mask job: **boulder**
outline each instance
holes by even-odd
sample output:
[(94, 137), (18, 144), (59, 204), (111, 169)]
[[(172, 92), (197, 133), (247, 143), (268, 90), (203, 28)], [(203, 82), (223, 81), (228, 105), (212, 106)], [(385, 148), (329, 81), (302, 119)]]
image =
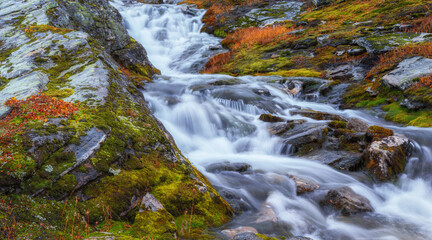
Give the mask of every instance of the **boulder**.
[(343, 187), (335, 189), (331, 189), (326, 195), (322, 203), (322, 204), (334, 207), (336, 209), (341, 211), (342, 215), (347, 216), (359, 213), (366, 212), (370, 212), (374, 211), (374, 210), (370, 203), (368, 199), (354, 192), (351, 188), (347, 187)]
[(303, 89), (304, 83), (300, 81), (289, 81), (284, 84), (286, 87), (284, 90), (290, 95), (294, 97), (299, 96), (303, 91)]
[(370, 126), (367, 131), (366, 134), (367, 139), (373, 141), (378, 141), (384, 138), (394, 135), (394, 132), (391, 130), (380, 126), (374, 125), (372, 126)]
[(269, 205), (265, 203), (262, 207), (260, 211), (256, 220), (255, 219), (255, 223), (274, 223), (278, 221), (278, 218), (275, 212)]
[(416, 111), (422, 109), (426, 107), (426, 105), (424, 103), (415, 101), (411, 101), (410, 99), (406, 98), (405, 99), (401, 101), (400, 106), (402, 106), (408, 108), (410, 110)]
[(347, 129), (349, 129), (358, 132), (367, 132), (369, 125), (365, 122), (362, 120), (355, 118), (350, 118), (347, 123)]
[(367, 148), (364, 159), (364, 163), (365, 169), (369, 171), (375, 178), (382, 181), (386, 181), (403, 172), (409, 156), (411, 151), (411, 147), (410, 140), (403, 136), (389, 136), (377, 141), (372, 142), (371, 145)]
[(291, 179), (295, 182), (296, 186), (296, 191), (297, 195), (304, 194), (302, 193), (312, 192), (320, 188), (320, 187), (315, 181), (305, 178), (293, 176), (290, 176)]
[(404, 60), (398, 64), (397, 68), (384, 76), (382, 78), (383, 83), (389, 87), (396, 88), (401, 90), (405, 90), (409, 88), (413, 84), (413, 80), (418, 78), (423, 77), (432, 73), (432, 59), (417, 56), (410, 58)]
[(222, 233), (223, 234), (231, 239), (240, 234), (247, 233), (251, 233), (255, 235), (255, 234), (259, 232), (255, 229), (255, 228), (247, 226), (242, 226), (232, 229), (226, 229), (221, 231)]

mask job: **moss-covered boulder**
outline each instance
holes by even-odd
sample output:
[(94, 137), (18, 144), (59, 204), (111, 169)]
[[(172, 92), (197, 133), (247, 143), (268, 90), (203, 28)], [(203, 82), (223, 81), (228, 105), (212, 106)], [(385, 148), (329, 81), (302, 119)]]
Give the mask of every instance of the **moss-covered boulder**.
[(368, 148), (365, 155), (364, 159), (364, 163), (365, 169), (371, 173), (375, 178), (381, 181), (387, 181), (392, 179), (398, 174), (403, 172), (408, 160), (412, 146), (411, 145), (410, 140), (405, 137), (401, 136), (389, 136), (377, 141), (372, 142), (372, 143)]

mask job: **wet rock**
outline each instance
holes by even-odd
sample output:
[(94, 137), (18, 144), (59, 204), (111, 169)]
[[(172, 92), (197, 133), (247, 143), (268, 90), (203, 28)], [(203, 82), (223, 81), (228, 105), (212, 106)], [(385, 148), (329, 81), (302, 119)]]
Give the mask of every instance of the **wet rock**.
[(412, 86), (414, 79), (426, 76), (431, 74), (432, 70), (432, 59), (421, 57), (414, 57), (412, 58), (406, 59), (399, 63), (396, 69), (382, 77), (382, 80), (387, 86), (396, 88), (401, 90), (405, 90)]
[(260, 211), (256, 220), (255, 219), (255, 223), (274, 223), (278, 221), (278, 218), (275, 212), (269, 205), (265, 204), (264, 204)]
[(150, 211), (155, 212), (159, 210), (164, 209), (163, 205), (150, 193), (147, 193), (142, 199), (141, 204), (140, 211), (144, 211), (141, 209), (145, 209)]
[(403, 172), (409, 156), (411, 152), (412, 147), (409, 139), (403, 136), (389, 136), (377, 141), (372, 142), (370, 146), (367, 149), (364, 159), (364, 165), (366, 170), (370, 173), (377, 179), (381, 181), (386, 181), (391, 179), (397, 175)]
[(237, 235), (245, 233), (251, 233), (255, 236), (256, 232), (257, 234), (258, 232), (255, 228), (247, 226), (242, 226), (232, 229), (226, 229), (221, 231), (222, 233), (223, 234), (228, 237), (231, 238), (235, 237)]
[(297, 125), (298, 125), (302, 124), (306, 122), (306, 120), (289, 120), (285, 123), (280, 123), (271, 125), (271, 126), (269, 129), (270, 134), (273, 135), (280, 135), (293, 128)]
[(305, 155), (304, 157), (311, 160), (317, 161), (322, 163), (333, 167), (340, 170), (347, 170), (352, 171), (357, 170), (361, 162), (362, 157), (362, 153), (357, 152), (339, 151), (341, 150), (331, 151), (323, 149), (322, 150)]
[(257, 234), (254, 233), (249, 232), (245, 233), (242, 233), (237, 235), (232, 238), (232, 240), (262, 240), (262, 238), (255, 235)]
[(219, 194), (229, 203), (233, 210), (236, 214), (239, 214), (245, 211), (251, 210), (252, 208), (250, 204), (243, 200), (243, 196), (239, 193), (231, 190), (225, 189), (223, 189), (219, 191)]
[(289, 94), (294, 97), (298, 96), (302, 93), (303, 89), (303, 87), (304, 83), (300, 81), (290, 81), (283, 84), (287, 87), (284, 90)]
[(305, 193), (312, 192), (320, 188), (320, 187), (315, 181), (305, 178), (294, 176), (290, 176), (291, 179), (295, 182), (296, 186), (296, 191), (297, 195), (303, 194)]
[(323, 112), (316, 111), (312, 110), (303, 109), (301, 110), (291, 110), (290, 113), (292, 115), (299, 115), (317, 120), (331, 120), (346, 121), (347, 119), (341, 116), (334, 114)]
[(401, 101), (400, 106), (402, 106), (408, 108), (410, 110), (416, 111), (422, 109), (426, 107), (426, 105), (420, 102), (414, 101), (408, 100), (410, 99), (405, 98), (405, 99)]
[(206, 167), (206, 169), (208, 172), (219, 173), (217, 172), (228, 171), (232, 171), (241, 173), (246, 171), (251, 170), (251, 165), (246, 163), (231, 163), (227, 161), (228, 162), (217, 163), (211, 164)]
[(283, 118), (279, 117), (269, 114), (262, 114), (261, 116), (260, 114), (259, 120), (266, 122), (284, 122), (285, 120)]
[(367, 132), (369, 125), (365, 122), (362, 120), (355, 118), (350, 118), (347, 123), (347, 128), (354, 131), (359, 132)]
[(393, 131), (380, 126), (374, 125), (372, 126), (370, 126), (367, 131), (366, 134), (367, 139), (371, 141), (378, 141), (389, 136), (391, 136), (395, 133)]
[(330, 190), (326, 195), (324, 200), (323, 200), (322, 204), (331, 206), (340, 211), (345, 216), (366, 212), (373, 212), (374, 210), (370, 203), (368, 199), (354, 192), (351, 188), (347, 187), (341, 187), (343, 188), (334, 189)]

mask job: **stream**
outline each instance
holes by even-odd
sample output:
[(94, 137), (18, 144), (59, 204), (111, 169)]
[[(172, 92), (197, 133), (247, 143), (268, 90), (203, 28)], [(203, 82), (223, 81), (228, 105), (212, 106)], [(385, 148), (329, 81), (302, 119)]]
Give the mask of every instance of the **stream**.
[[(231, 222), (216, 231), (241, 226), (250, 226), (269, 236), (302, 236), (318, 239), (432, 239), (432, 129), (409, 127), (400, 127), (366, 112), (353, 110), (339, 110), (336, 105), (327, 104), (323, 101), (309, 101), (287, 95), (277, 82), (283, 77), (273, 76), (255, 77), (251, 76), (235, 77), (220, 75), (197, 74), (211, 56), (224, 51), (220, 45), (220, 39), (200, 31), (202, 24), (201, 19), (205, 11), (184, 5), (170, 4), (146, 4), (116, 0), (113, 4), (121, 13), (130, 34), (146, 48), (150, 60), (163, 74), (154, 77), (154, 82), (145, 86), (144, 95), (152, 111), (172, 135), (183, 153), (199, 171), (203, 173), (218, 190), (238, 196), (238, 205), (244, 210)], [(284, 145), (280, 138), (269, 134), (268, 123), (258, 120), (260, 114), (269, 113), (289, 119), (298, 119), (300, 116), (291, 116), (290, 111), (299, 108), (327, 112), (351, 118), (359, 118), (371, 125), (379, 125), (391, 129), (412, 139), (414, 149), (404, 173), (400, 175), (396, 182), (374, 184), (365, 174), (340, 171), (319, 162), (291, 156), (288, 146)], [(323, 208), (319, 202), (330, 188), (349, 186), (357, 193), (367, 198), (375, 210), (371, 213), (348, 216), (342, 216), (333, 210)], [(210, 164), (227, 162), (251, 164), (252, 170), (241, 173), (233, 171), (207, 171)], [(295, 185), (290, 175), (314, 180), (321, 187), (312, 193), (297, 195)], [(268, 208), (273, 214), (268, 216)], [(306, 121), (315, 121), (304, 117)], [(316, 98), (321, 99), (317, 92)]]

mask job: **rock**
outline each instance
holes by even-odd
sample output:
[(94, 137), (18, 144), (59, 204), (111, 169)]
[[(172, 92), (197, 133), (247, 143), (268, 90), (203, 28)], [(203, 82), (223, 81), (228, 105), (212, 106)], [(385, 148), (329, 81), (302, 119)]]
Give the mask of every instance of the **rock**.
[(142, 199), (141, 204), (140, 211), (144, 211), (141, 209), (145, 209), (150, 211), (155, 212), (159, 210), (164, 209), (163, 205), (150, 193), (147, 193)]
[(289, 81), (284, 84), (287, 87), (284, 90), (289, 94), (294, 97), (299, 96), (302, 92), (303, 91), (303, 87), (304, 83), (300, 81)]
[(99, 149), (100, 145), (106, 138), (107, 137), (105, 133), (99, 129), (95, 128), (92, 128), (86, 132), (86, 135), (81, 137), (80, 140), (80, 144), (78, 145), (72, 144), (65, 148), (65, 152), (70, 152), (74, 153), (76, 161), (79, 163), (84, 161), (86, 160), (94, 153)]
[(259, 232), (255, 229), (255, 228), (247, 226), (243, 226), (233, 229), (226, 229), (221, 231), (222, 233), (223, 234), (231, 239), (237, 235), (244, 233), (251, 233), (255, 235), (255, 234)]
[(285, 123), (280, 123), (271, 125), (271, 126), (269, 129), (270, 134), (273, 135), (280, 135), (293, 128), (297, 125), (298, 125), (302, 124), (306, 122), (306, 120), (289, 120)]
[(315, 181), (305, 178), (298, 177), (294, 176), (290, 176), (291, 179), (295, 182), (296, 186), (296, 191), (297, 195), (303, 194), (305, 193), (312, 192), (320, 188), (320, 187)]
[(289, 145), (294, 149), (294, 153), (299, 152), (301, 154), (305, 154), (312, 151), (319, 149), (326, 138), (325, 137), (327, 133), (327, 126), (316, 126), (312, 125), (308, 126), (303, 124), (289, 132), (286, 132), (281, 136), (285, 138), (283, 143)]
[(409, 88), (413, 84), (413, 80), (422, 77), (426, 76), (431, 74), (432, 70), (432, 59), (421, 57), (411, 57), (413, 58), (406, 59), (399, 63), (396, 69), (392, 71), (384, 76), (382, 78), (383, 83), (390, 87), (396, 88), (401, 90), (405, 90)]
[(364, 159), (364, 163), (365, 169), (369, 171), (375, 178), (381, 181), (386, 181), (391, 179), (397, 175), (403, 172), (409, 156), (411, 152), (412, 147), (409, 139), (403, 136), (389, 136), (377, 141), (372, 142), (372, 143), (367, 149)]
[(352, 56), (356, 56), (360, 55), (364, 53), (366, 53), (366, 49), (361, 47), (357, 48), (352, 48), (348, 50), (348, 54)]
[(283, 118), (271, 115), (272, 114), (261, 114), (259, 118), (259, 120), (266, 122), (284, 122), (285, 120)]
[(319, 7), (333, 3), (336, 0), (312, 0), (313, 4), (317, 7)]
[(260, 211), (256, 220), (255, 219), (255, 223), (274, 223), (278, 221), (278, 218), (275, 212), (269, 205), (265, 204), (264, 204)]
[(301, 110), (291, 110), (290, 113), (292, 115), (301, 115), (305, 117), (311, 118), (317, 120), (331, 120), (346, 121), (346, 118), (338, 115), (329, 113), (316, 111), (312, 110), (303, 109)]
[(420, 102), (415, 101), (411, 101), (407, 98), (405, 98), (405, 99), (401, 101), (400, 106), (402, 106), (408, 108), (410, 110), (416, 111), (422, 109), (426, 107), (426, 105)]
[(207, 166), (206, 169), (208, 172), (219, 173), (217, 172), (228, 171), (233, 171), (241, 173), (246, 171), (251, 170), (251, 165), (246, 163), (231, 163), (227, 161), (226, 162), (218, 163), (214, 163)]
[(347, 170), (352, 171), (356, 170), (361, 163), (362, 158), (362, 154), (357, 152), (353, 152), (343, 151), (337, 150), (333, 151), (322, 149), (322, 150), (302, 156), (308, 159), (320, 162), (327, 165), (331, 166), (339, 170)]
[(307, 49), (314, 46), (318, 45), (318, 42), (316, 38), (307, 38), (303, 40), (301, 40), (296, 42), (293, 48), (294, 49)]
[(367, 131), (366, 134), (367, 139), (373, 141), (377, 141), (389, 136), (391, 136), (395, 133), (392, 130), (388, 129), (375, 125), (371, 126), (370, 126)]
[(256, 235), (255, 233), (247, 232), (248, 233), (244, 233), (238, 234), (231, 239), (233, 240), (262, 240), (262, 238), (257, 236)]
[(355, 118), (350, 118), (347, 123), (347, 129), (349, 129), (358, 132), (367, 132), (369, 125), (365, 122), (362, 120)]
[(239, 214), (245, 211), (251, 210), (252, 208), (249, 203), (248, 203), (243, 200), (243, 196), (238, 192), (233, 191), (228, 189), (223, 189), (219, 191), (219, 193), (230, 205), (236, 214)]
[(336, 209), (341, 211), (342, 215), (347, 216), (360, 213), (367, 212), (373, 212), (374, 210), (370, 203), (368, 199), (354, 192), (351, 188), (347, 187), (342, 187), (337, 189), (331, 189), (326, 195), (322, 203), (322, 204), (331, 206)]

